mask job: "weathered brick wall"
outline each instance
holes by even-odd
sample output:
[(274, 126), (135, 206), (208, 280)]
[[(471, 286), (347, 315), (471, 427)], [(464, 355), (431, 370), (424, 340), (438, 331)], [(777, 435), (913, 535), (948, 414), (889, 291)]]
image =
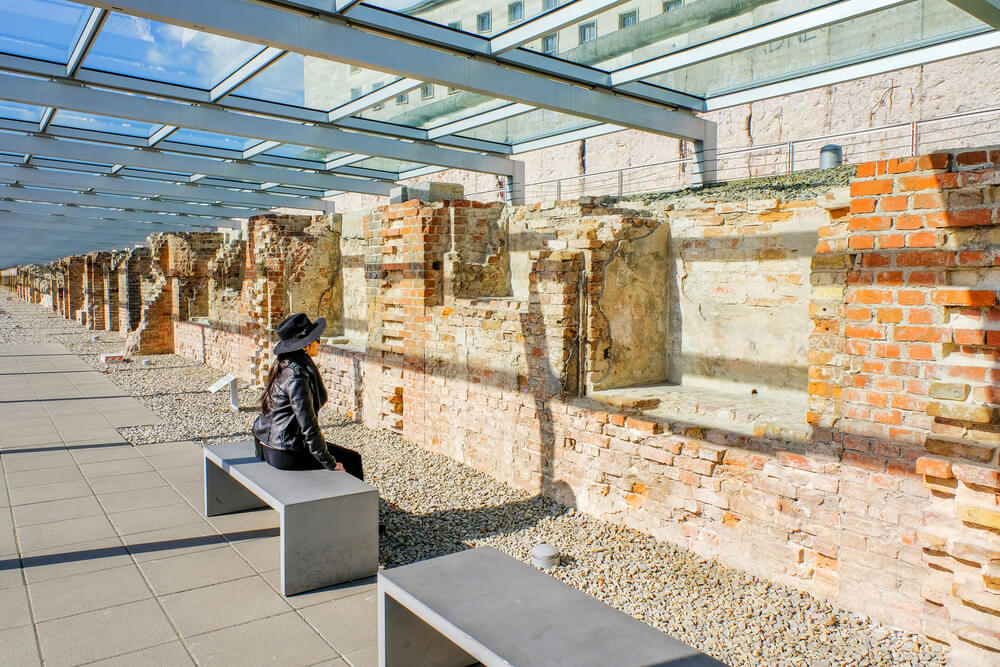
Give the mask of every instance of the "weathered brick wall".
[(256, 381), (252, 360), (257, 344), (254, 337), (201, 323), (188, 321), (174, 321), (173, 326), (173, 353), (230, 373), (248, 382)]
[(118, 283), (118, 318), (120, 325), (120, 333), (124, 336), (137, 328), (141, 319), (142, 295), (141, 286), (143, 277), (149, 274), (151, 267), (151, 256), (148, 248), (136, 248), (129, 251), (119, 260), (115, 269)]
[(852, 216), (846, 228), (834, 229), (823, 250), (829, 257), (844, 257), (842, 316), (843, 353), (828, 360), (832, 375), (841, 374), (839, 385), (822, 387), (832, 400), (816, 407), (818, 420), (839, 407), (845, 460), (855, 472), (855, 486), (843, 489), (850, 501), (843, 518), (854, 522), (852, 554), (861, 575), (884, 576), (887, 571), (896, 575), (898, 597), (925, 601), (919, 612), (925, 634), (952, 644), (955, 664), (995, 664), (1000, 658), (1000, 589), (993, 570), (1000, 561), (999, 411), (1000, 311), (997, 306), (1000, 271), (1000, 150), (978, 150), (861, 165), (852, 188)]

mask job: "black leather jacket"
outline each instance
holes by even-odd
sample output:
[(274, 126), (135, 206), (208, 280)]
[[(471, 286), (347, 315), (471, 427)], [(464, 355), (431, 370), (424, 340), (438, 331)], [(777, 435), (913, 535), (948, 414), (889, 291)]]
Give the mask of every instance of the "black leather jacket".
[(337, 463), (327, 446), (318, 422), (317, 413), (327, 400), (327, 394), (317, 368), (304, 352), (293, 356), (279, 372), (270, 390), (270, 412), (258, 416), (253, 426), (254, 435), (264, 444), (274, 449), (309, 451), (325, 468), (333, 470)]

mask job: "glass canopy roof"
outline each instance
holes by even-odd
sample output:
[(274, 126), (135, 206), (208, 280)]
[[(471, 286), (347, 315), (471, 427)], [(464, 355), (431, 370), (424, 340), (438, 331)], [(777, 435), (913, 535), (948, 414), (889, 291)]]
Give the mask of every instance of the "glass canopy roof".
[[(435, 168), (455, 168), (513, 176), (510, 157), (525, 151), (625, 127), (701, 142), (708, 127), (698, 113), (938, 59), (1000, 46), (994, 26), (945, 0), (739, 0), (506, 0), (492, 4), (467, 0), (212, 0), (199, 4), (120, 0), (108, 11), (87, 0), (0, 0), (0, 152), (6, 175), (52, 184), (60, 170), (114, 174), (159, 185), (148, 196), (180, 201), (204, 189), (208, 199), (252, 211), (284, 204), (324, 207), (320, 198), (348, 191), (384, 196), (393, 182)], [(302, 6), (334, 20), (319, 22), (301, 11)], [(45, 177), (14, 165), (22, 163), (47, 169)], [(878, 63), (889, 56), (905, 56), (880, 70)], [(128, 196), (146, 196), (117, 181)], [(932, 49), (947, 43), (946, 55)]]

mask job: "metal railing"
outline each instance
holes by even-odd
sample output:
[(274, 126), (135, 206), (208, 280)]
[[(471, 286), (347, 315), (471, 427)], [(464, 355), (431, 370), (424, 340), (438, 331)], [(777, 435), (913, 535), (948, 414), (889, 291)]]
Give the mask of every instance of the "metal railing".
[[(845, 162), (856, 164), (873, 160), (907, 156), (947, 149), (1000, 145), (1000, 106), (996, 106), (927, 119), (835, 133), (798, 140), (719, 151), (717, 177), (720, 182), (781, 175), (819, 168), (821, 146), (832, 143), (843, 147)], [(639, 193), (679, 190), (690, 187), (694, 156), (651, 164), (535, 182), (525, 185), (526, 203), (573, 199), (583, 196), (621, 196)], [(467, 194), (467, 198), (482, 201), (503, 201), (507, 194), (503, 188)]]

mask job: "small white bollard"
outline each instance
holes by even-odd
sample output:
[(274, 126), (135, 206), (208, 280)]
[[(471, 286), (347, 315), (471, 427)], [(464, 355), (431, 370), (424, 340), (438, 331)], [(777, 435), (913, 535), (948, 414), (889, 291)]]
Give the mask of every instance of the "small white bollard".
[(140, 362), (143, 367), (147, 367), (151, 366), (151, 360), (149, 359), (144, 359)]
[(98, 342), (99, 338), (96, 334), (91, 337), (91, 341), (94, 342)]
[(537, 567), (544, 569), (549, 569), (558, 566), (560, 562), (560, 555), (557, 548), (546, 543), (539, 543), (532, 548), (531, 555), (531, 562)]
[(211, 393), (215, 393), (227, 385), (230, 387), (230, 400), (231, 408), (235, 411), (239, 411), (239, 400), (237, 386), (237, 377), (228, 373), (222, 378), (208, 388)]

